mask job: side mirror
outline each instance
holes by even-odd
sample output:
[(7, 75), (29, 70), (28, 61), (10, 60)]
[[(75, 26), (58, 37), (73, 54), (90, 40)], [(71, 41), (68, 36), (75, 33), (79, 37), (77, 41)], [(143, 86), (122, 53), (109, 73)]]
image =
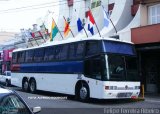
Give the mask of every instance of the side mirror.
[(41, 107), (33, 107), (33, 113), (35, 114), (40, 112), (41, 111)]

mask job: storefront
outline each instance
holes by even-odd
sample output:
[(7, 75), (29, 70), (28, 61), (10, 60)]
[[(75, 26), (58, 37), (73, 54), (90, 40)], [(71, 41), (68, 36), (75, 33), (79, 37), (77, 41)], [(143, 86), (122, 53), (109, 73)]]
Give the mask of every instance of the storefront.
[(160, 43), (158, 47), (157, 45), (159, 44), (150, 44), (150, 46), (147, 46), (146, 44), (144, 45), (136, 45), (136, 49), (138, 54), (139, 72), (139, 74), (141, 78), (141, 83), (145, 85), (145, 92), (154, 93), (160, 93)]

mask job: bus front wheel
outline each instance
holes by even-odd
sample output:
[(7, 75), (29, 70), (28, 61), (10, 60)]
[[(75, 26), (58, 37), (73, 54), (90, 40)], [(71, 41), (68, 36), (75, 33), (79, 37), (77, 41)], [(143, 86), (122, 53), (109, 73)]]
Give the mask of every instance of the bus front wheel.
[(10, 81), (8, 80), (6, 80), (5, 85), (6, 87), (10, 86)]
[(89, 88), (87, 84), (83, 83), (82, 83), (78, 89), (77, 95), (79, 100), (83, 102), (85, 102), (89, 100)]

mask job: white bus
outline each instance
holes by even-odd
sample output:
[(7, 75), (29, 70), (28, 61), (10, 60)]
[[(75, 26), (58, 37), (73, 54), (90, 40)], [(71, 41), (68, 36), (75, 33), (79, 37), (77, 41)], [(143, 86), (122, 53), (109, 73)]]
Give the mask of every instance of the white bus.
[(24, 49), (20, 49), (13, 51), (12, 66), (12, 75), (11, 84), (20, 87), (25, 91), (29, 91), (32, 93), (36, 92), (36, 90), (40, 90), (61, 93), (70, 95), (74, 95), (80, 100), (84, 101), (90, 98), (105, 99), (110, 99), (133, 98), (137, 98), (140, 92), (140, 83), (137, 71), (136, 55), (135, 50), (133, 44), (119, 41), (120, 40), (114, 40), (102, 38), (90, 38), (86, 39), (75, 39), (58, 42), (55, 41), (45, 45), (37, 47)]

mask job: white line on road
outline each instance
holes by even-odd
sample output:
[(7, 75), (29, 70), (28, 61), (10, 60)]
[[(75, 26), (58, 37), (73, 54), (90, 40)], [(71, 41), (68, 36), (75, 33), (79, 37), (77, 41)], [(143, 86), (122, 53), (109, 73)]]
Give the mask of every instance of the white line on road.
[(154, 100), (146, 100), (144, 101), (151, 102), (155, 102), (160, 103), (160, 101)]

